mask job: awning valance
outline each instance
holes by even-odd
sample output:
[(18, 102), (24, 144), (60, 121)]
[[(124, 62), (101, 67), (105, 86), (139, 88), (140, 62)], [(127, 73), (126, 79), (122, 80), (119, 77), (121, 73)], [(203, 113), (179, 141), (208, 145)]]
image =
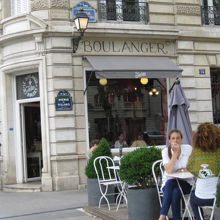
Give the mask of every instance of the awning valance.
[(170, 58), (166, 57), (153, 57), (131, 56), (86, 56), (88, 61), (94, 69), (97, 78), (119, 79), (128, 78), (139, 78), (143, 77), (152, 78), (166, 78), (179, 77), (182, 71), (182, 69), (177, 66)]

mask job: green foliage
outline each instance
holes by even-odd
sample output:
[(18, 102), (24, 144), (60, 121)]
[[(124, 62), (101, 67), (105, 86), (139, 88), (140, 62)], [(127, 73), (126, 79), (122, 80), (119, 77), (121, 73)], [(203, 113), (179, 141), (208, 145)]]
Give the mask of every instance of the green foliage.
[(85, 175), (89, 178), (97, 179), (95, 178), (97, 178), (93, 163), (95, 159), (96, 158), (100, 156), (107, 156), (112, 157), (112, 155), (109, 144), (105, 138), (102, 138), (98, 146), (92, 153), (92, 155), (88, 161), (86, 166), (85, 169)]
[(161, 159), (161, 150), (153, 147), (149, 148), (141, 148), (127, 154), (121, 159), (121, 162), (119, 174), (121, 179), (128, 184), (132, 184), (138, 186), (136, 187), (141, 188), (143, 189), (155, 187), (155, 184), (153, 179), (152, 170), (152, 166), (155, 161)]
[(220, 207), (220, 182), (217, 186), (217, 190), (216, 199), (216, 205), (219, 209)]

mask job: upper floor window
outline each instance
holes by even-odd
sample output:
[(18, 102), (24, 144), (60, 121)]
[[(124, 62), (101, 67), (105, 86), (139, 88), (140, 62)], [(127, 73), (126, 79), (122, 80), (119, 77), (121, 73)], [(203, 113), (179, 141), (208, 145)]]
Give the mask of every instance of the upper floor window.
[(202, 23), (208, 25), (220, 25), (220, 0), (202, 0), (202, 6), (201, 11), (202, 19)]
[(212, 98), (213, 116), (213, 121), (216, 125), (220, 126), (220, 69), (218, 68), (213, 68), (210, 70), (211, 84)]
[(25, 13), (28, 13), (29, 11), (29, 0), (11, 0), (11, 13), (13, 16)]
[(141, 2), (138, 0), (99, 0), (98, 6), (99, 14), (99, 19), (102, 21), (133, 21), (145, 23), (148, 22), (147, 11), (147, 6), (148, 6), (146, 2)]

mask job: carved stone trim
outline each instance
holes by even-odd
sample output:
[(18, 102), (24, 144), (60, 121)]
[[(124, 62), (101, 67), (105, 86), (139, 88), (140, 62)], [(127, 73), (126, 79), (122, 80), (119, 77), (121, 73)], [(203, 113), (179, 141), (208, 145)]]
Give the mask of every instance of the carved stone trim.
[(200, 6), (188, 6), (178, 5), (180, 6), (176, 6), (176, 8), (177, 14), (186, 15), (200, 15), (201, 11), (200, 13)]
[(65, 8), (66, 9), (70, 7), (69, 4), (69, 0), (51, 0), (51, 8), (60, 8), (58, 9), (63, 8), (61, 9)]
[(49, 9), (49, 1), (47, 0), (31, 0), (31, 11), (42, 10)]

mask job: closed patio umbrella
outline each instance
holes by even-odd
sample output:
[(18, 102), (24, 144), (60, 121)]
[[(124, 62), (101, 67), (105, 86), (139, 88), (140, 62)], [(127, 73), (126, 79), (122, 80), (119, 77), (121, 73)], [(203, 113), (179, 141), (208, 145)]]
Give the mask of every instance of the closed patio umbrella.
[[(180, 84), (180, 80), (177, 80), (171, 89), (170, 101), (169, 106), (169, 110), (168, 127), (167, 132), (169, 133), (170, 130), (174, 129), (178, 129), (182, 132), (183, 136), (183, 144), (191, 144), (192, 130), (188, 112), (189, 104), (189, 103)], [(168, 137), (166, 143), (168, 147)]]

